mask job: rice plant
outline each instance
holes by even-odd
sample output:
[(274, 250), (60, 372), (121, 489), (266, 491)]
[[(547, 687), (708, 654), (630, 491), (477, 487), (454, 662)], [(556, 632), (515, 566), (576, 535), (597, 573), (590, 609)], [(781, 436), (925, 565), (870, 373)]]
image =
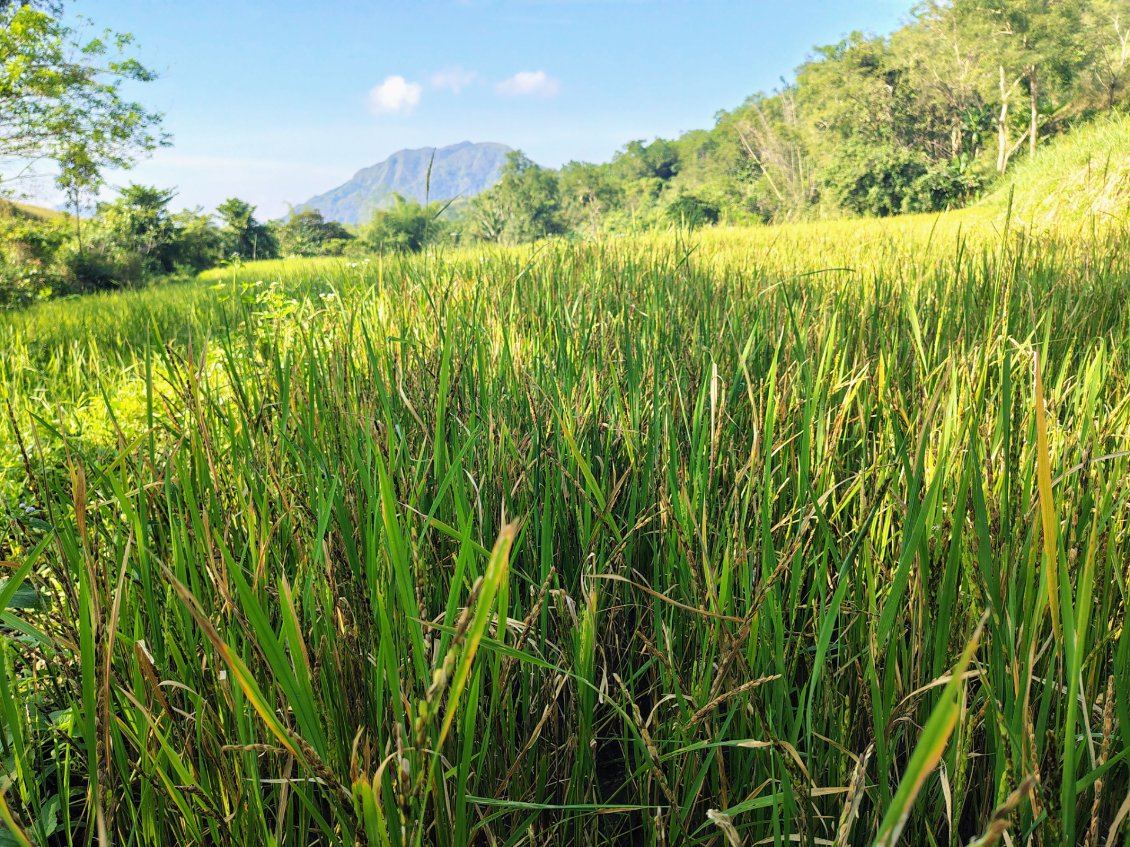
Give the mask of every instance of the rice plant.
[(1, 324), (0, 621), (4, 844), (368, 844), (379, 845), (1130, 844), (1130, 638), (1126, 625), (1130, 548), (1130, 234), (1116, 226), (1025, 233), (988, 213), (947, 218), (708, 232), (424, 255), (418, 258), (264, 263), (209, 274), (190, 286), (47, 304)]

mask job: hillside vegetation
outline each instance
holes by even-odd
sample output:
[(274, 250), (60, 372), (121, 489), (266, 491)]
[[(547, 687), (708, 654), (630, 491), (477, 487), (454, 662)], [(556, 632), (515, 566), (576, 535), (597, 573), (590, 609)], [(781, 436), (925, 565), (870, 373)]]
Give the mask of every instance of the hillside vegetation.
[(1067, 218), (1087, 220), (1094, 218), (1125, 221), (1130, 211), (1130, 116), (1116, 115), (1088, 123), (1050, 144), (1035, 157), (1021, 163), (987, 200), (985, 204), (999, 208), (1008, 204), (1010, 196), (1018, 219), (1036, 226), (1048, 226)]
[(67, 213), (32, 204), (10, 201), (0, 201), (0, 214), (9, 217), (25, 216), (44, 221), (60, 220), (67, 217)]
[(37, 845), (96, 837), (136, 844), (875, 844), (1034, 844), (1125, 844), (1129, 835), (1117, 813), (1130, 789), (1130, 630), (1126, 627), (1130, 518), (1130, 248), (1125, 227), (1006, 232), (1001, 212), (704, 232), (689, 240), (662, 236), (385, 258), (258, 263), (209, 274), (196, 284), (37, 306), (0, 323), (3, 496), (0, 708), (13, 781), (4, 797), (9, 821)]

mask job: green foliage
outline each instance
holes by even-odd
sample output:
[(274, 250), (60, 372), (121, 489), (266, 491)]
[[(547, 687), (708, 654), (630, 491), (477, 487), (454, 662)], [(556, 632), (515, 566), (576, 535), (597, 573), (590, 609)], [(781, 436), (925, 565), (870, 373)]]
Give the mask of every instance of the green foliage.
[(623, 205), (624, 188), (610, 168), (579, 162), (571, 162), (561, 169), (559, 177), (559, 191), (562, 205), (561, 214), (566, 227), (571, 230), (595, 235), (604, 229), (609, 214)]
[(718, 222), (720, 214), (718, 206), (700, 197), (690, 194), (680, 194), (667, 208), (667, 217), (678, 225), (692, 229)]
[(0, 202), (0, 309), (26, 305), (37, 300), (49, 297), (58, 291), (63, 283), (54, 264), (56, 254), (67, 239), (66, 227), (61, 221), (41, 218), (13, 204)]
[(216, 216), (221, 220), (220, 237), (221, 249), (225, 257), (230, 258), (234, 256), (244, 260), (268, 259), (275, 258), (279, 251), (274, 234), (268, 226), (261, 223), (254, 218), (255, 206), (235, 197), (226, 200), (217, 207)]
[[(33, 5), (12, 3), (0, 7), (0, 158), (22, 161), (52, 160), (59, 168), (58, 185), (74, 200), (100, 186), (104, 169), (129, 166), (137, 154), (154, 149), (166, 140), (159, 130), (160, 116), (124, 97), (125, 84), (153, 80), (154, 74), (128, 55), (132, 37), (107, 31), (98, 36), (85, 38), (58, 20), (58, 9), (37, 10)], [(0, 187), (10, 190), (11, 186), (0, 182)]]
[[(877, 146), (862, 141), (843, 145), (825, 173), (825, 183), (840, 208), (855, 214), (880, 217), (943, 208), (948, 198), (945, 194), (954, 187), (942, 174), (932, 173), (931, 164), (924, 154), (903, 148)], [(935, 194), (939, 195), (940, 204), (935, 202)]]
[(665, 181), (674, 177), (679, 171), (679, 153), (676, 144), (663, 139), (657, 139), (649, 144), (639, 140), (629, 142), (614, 160), (614, 169), (629, 180), (654, 179)]
[(29, 213), (10, 203), (0, 211), (0, 307), (22, 306), (48, 297), (134, 286), (172, 275), (191, 275), (219, 263), (222, 257), (222, 236), (209, 217), (197, 211), (169, 212), (174, 192), (146, 186), (130, 185), (113, 201), (100, 204), (93, 218), (84, 219), (58, 215), (50, 217)]
[(280, 255), (306, 257), (330, 255), (341, 255), (353, 235), (340, 224), (333, 221), (327, 221), (317, 209), (305, 209), (299, 211), (295, 211), (282, 223), (276, 226), (274, 232)]
[(142, 274), (154, 275), (172, 270), (175, 225), (168, 207), (175, 195), (174, 191), (132, 184), (122, 190), (118, 197), (112, 202), (100, 204), (98, 208), (98, 227), (92, 234), (96, 249), (109, 257), (132, 260), (138, 274), (126, 281), (137, 282)]
[(560, 193), (557, 174), (534, 163), (520, 151), (512, 151), (508, 155), (500, 180), (492, 189), (476, 197), (472, 214), (477, 236), (483, 240), (514, 244), (558, 234), (564, 231), (561, 215)]
[(176, 194), (172, 191), (134, 184), (126, 187), (114, 201), (99, 205), (96, 217), (87, 228), (87, 243), (76, 250), (76, 276), (96, 288), (135, 285), (159, 276), (179, 272), (196, 272), (215, 265), (221, 256), (221, 238), (209, 217), (197, 212), (170, 213), (169, 205)]
[(389, 208), (376, 211), (368, 223), (360, 231), (359, 240), (367, 250), (376, 253), (392, 252), (417, 253), (424, 249), (428, 244), (440, 241), (445, 237), (447, 227), (441, 216), (445, 208), (443, 204), (433, 203), (425, 207), (417, 201), (395, 195), (393, 205)]
[(1130, 399), (1130, 237), (1120, 222), (1023, 232), (997, 208), (950, 215), (677, 233), (373, 258), (249, 263), (210, 272), (197, 283), (43, 304), (0, 320), (0, 725), (8, 827), (36, 844), (372, 844), (460, 847), (476, 844), (978, 844), (1124, 844), (1116, 814), (1130, 788), (1127, 595)]

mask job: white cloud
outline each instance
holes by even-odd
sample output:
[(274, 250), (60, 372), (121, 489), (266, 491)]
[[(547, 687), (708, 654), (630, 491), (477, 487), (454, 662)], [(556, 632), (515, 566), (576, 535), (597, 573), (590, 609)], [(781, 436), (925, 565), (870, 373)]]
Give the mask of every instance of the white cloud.
[(507, 96), (536, 96), (548, 98), (556, 96), (560, 90), (560, 82), (542, 70), (536, 71), (522, 71), (496, 85), (497, 93)]
[(422, 92), (422, 87), (419, 83), (410, 82), (400, 75), (392, 75), (376, 86), (370, 91), (368, 99), (370, 107), (376, 114), (393, 113), (409, 113), (420, 103)]
[(432, 75), (430, 81), (432, 88), (448, 90), (457, 95), (465, 88), (474, 83), (479, 78), (475, 72), (457, 66), (438, 71)]

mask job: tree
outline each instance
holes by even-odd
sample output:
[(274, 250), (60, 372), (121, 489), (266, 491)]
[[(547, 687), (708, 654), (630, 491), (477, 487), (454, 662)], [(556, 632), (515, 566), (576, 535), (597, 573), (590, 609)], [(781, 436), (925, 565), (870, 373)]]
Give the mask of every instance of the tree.
[(631, 141), (616, 157), (616, 165), (628, 179), (654, 178), (665, 181), (671, 179), (678, 173), (680, 165), (677, 146), (671, 142), (663, 139), (656, 139), (649, 145), (640, 140)]
[(563, 214), (572, 228), (588, 227), (595, 236), (606, 213), (615, 208), (622, 202), (621, 189), (612, 176), (609, 168), (580, 162), (571, 162), (562, 168), (559, 179), (559, 191), (562, 202)]
[(268, 227), (255, 219), (254, 215), (256, 208), (245, 201), (234, 197), (226, 200), (216, 208), (216, 214), (221, 220), (220, 236), (223, 253), (227, 256), (235, 255), (241, 258), (253, 260), (274, 258), (278, 251), (278, 246), (272, 233)]
[(95, 38), (83, 39), (58, 19), (58, 4), (47, 3), (42, 10), (23, 3), (4, 2), (0, 7), (0, 175), (0, 191), (12, 191), (21, 177), (34, 173), (35, 166), (47, 162), (59, 169), (58, 183), (74, 205), (82, 195), (96, 192), (106, 168), (129, 167), (138, 156), (168, 142), (160, 130), (161, 116), (124, 97), (123, 84), (154, 80), (154, 74), (126, 54), (132, 42), (131, 36), (107, 31)]
[[(1028, 140), (1030, 154), (1035, 154), (1040, 138), (1040, 108), (1042, 100), (1055, 104), (1057, 94), (1069, 89), (1082, 64), (1085, 53), (1081, 34), (1082, 14), (1081, 0), (954, 0), (953, 9), (959, 27), (981, 44), (981, 65), (989, 80), (995, 81), (998, 106), (997, 129), (997, 171), (1004, 172), (1012, 155)], [(1018, 142), (1011, 141), (1011, 108), (1018, 94), (1026, 89), (1029, 109), (1027, 127)]]
[(994, 126), (992, 107), (983, 85), (984, 78), (981, 74), (983, 43), (970, 36), (961, 25), (948, 0), (929, 0), (916, 9), (912, 23), (893, 34), (890, 41), (892, 60), (902, 67), (905, 84), (911, 102), (908, 109), (913, 124), (903, 140), (913, 146), (925, 147), (930, 158), (936, 162), (978, 155)]
[(120, 260), (135, 259), (136, 269), (126, 274), (133, 282), (144, 276), (170, 272), (174, 267), (173, 248), (176, 227), (168, 207), (175, 195), (175, 191), (142, 185), (132, 184), (123, 189), (113, 202), (99, 204), (97, 212), (97, 234), (100, 250)]
[(702, 226), (715, 224), (719, 221), (720, 211), (717, 205), (690, 193), (680, 195), (668, 206), (667, 211), (668, 218), (677, 225), (691, 229), (698, 228)]
[(795, 95), (798, 107), (811, 125), (841, 141), (863, 137), (871, 141), (888, 141), (899, 136), (899, 120), (906, 94), (902, 83), (903, 71), (892, 58), (886, 41), (857, 32), (836, 44), (817, 48), (815, 58), (798, 69)]
[(759, 186), (757, 205), (763, 217), (789, 219), (803, 216), (813, 204), (817, 196), (814, 170), (805, 140), (805, 128), (797, 105), (795, 87), (789, 87), (770, 98), (758, 96), (750, 98), (738, 116), (725, 116), (719, 127), (730, 126), (751, 166), (747, 172), (740, 175), (747, 182)]
[(379, 252), (419, 252), (442, 235), (444, 227), (439, 218), (445, 208), (442, 204), (434, 203), (424, 206), (415, 200), (408, 200), (394, 193), (394, 203), (390, 208), (375, 211), (370, 221), (362, 230), (361, 239), (367, 248)]
[(277, 235), (280, 253), (286, 256), (299, 256), (340, 255), (345, 243), (354, 237), (338, 222), (325, 220), (321, 212), (315, 209), (304, 209), (293, 213), (277, 230)]
[(133, 184), (123, 189), (113, 201), (100, 203), (89, 225), (91, 234), (86, 251), (62, 250), (60, 258), (73, 289), (80, 290), (111, 288), (126, 284), (137, 284), (158, 276), (174, 273), (193, 273), (215, 264), (221, 257), (221, 235), (209, 216), (196, 209), (172, 213), (169, 206), (176, 195), (173, 190)]
[(1085, 23), (1084, 30), (1092, 35), (1087, 63), (1093, 83), (1101, 97), (1100, 108), (1113, 109), (1130, 81), (1130, 0), (1090, 0), (1085, 11)]
[(195, 273), (216, 265), (223, 256), (223, 235), (214, 224), (211, 217), (199, 209), (181, 211), (171, 216), (172, 240), (165, 255), (175, 271)]
[(555, 173), (536, 164), (520, 151), (511, 151), (503, 168), (500, 180), (493, 188), (475, 198), (475, 214), (480, 224), (480, 234), (488, 239), (518, 243), (560, 233), (565, 230), (560, 218), (560, 195), (558, 179)]

